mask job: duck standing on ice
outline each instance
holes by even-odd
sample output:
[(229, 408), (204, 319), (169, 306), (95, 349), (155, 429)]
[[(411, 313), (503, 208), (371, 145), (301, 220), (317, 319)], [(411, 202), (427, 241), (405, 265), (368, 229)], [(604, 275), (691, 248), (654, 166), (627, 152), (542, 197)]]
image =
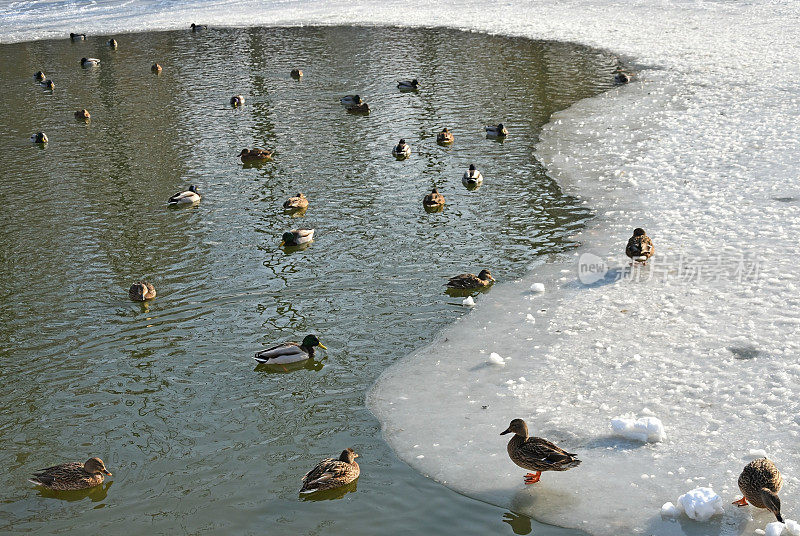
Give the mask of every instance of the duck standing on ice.
[(781, 489), (783, 482), (781, 474), (773, 462), (766, 458), (761, 458), (752, 461), (746, 465), (738, 479), (738, 485), (743, 495), (743, 498), (732, 503), (740, 507), (750, 504), (758, 508), (765, 508), (772, 512), (779, 522), (784, 522), (781, 513), (781, 503), (777, 493)]
[(529, 437), (526, 423), (521, 419), (513, 419), (509, 426), (501, 435), (511, 433), (515, 434), (506, 446), (510, 458), (516, 465), (535, 472), (525, 474), (525, 484), (533, 484), (539, 482), (542, 471), (564, 471), (578, 466), (581, 462), (574, 453), (569, 453), (545, 439), (537, 437)]
[(629, 240), (626, 247), (626, 255), (630, 258), (637, 262), (645, 263), (654, 253), (654, 247), (651, 240), (642, 228), (637, 228), (633, 230), (633, 235)]

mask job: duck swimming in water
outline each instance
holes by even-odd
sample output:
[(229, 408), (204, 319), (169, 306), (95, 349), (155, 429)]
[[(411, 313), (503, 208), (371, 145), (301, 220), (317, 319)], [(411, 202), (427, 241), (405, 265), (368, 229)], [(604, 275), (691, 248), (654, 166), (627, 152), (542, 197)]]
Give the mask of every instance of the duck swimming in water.
[(444, 145), (445, 144), (449, 144), (453, 143), (454, 139), (453, 135), (447, 128), (443, 128), (443, 130), (437, 134), (437, 143)]
[(309, 334), (303, 339), (302, 343), (288, 342), (280, 344), (258, 352), (255, 354), (254, 359), (260, 363), (273, 365), (294, 363), (306, 360), (314, 357), (315, 347), (326, 349), (315, 335)]
[(290, 74), (291, 77), (297, 80), (301, 79), (303, 76), (303, 71), (299, 69), (295, 68), (294, 70), (293, 68)]
[(764, 508), (773, 513), (779, 522), (784, 523), (781, 513), (781, 501), (777, 494), (782, 487), (783, 482), (782, 477), (774, 463), (766, 458), (760, 458), (752, 461), (746, 465), (738, 479), (738, 485), (743, 495), (742, 499), (737, 500), (733, 504), (741, 507), (750, 504), (758, 508)]
[(505, 138), (508, 134), (507, 130), (502, 123), (495, 126), (491, 125), (485, 127), (487, 137)]
[(633, 230), (633, 235), (629, 240), (626, 247), (626, 255), (630, 258), (637, 262), (645, 263), (654, 253), (654, 247), (651, 240), (642, 228), (637, 228)]
[(499, 435), (513, 433), (514, 435), (507, 445), (507, 451), (511, 459), (516, 465), (535, 472), (525, 474), (525, 484), (533, 484), (539, 481), (542, 471), (564, 471), (578, 466), (581, 462), (574, 453), (569, 453), (545, 439), (537, 437), (529, 437), (526, 423), (521, 419), (513, 419), (508, 428)]
[(298, 193), (296, 196), (288, 198), (289, 199), (283, 203), (283, 208), (289, 210), (305, 210), (309, 204), (308, 200), (303, 193)]
[(70, 38), (72, 42), (81, 41), (86, 40), (86, 33), (82, 34), (70, 33)]
[(477, 276), (470, 273), (461, 274), (450, 278), (446, 286), (455, 289), (478, 289), (491, 286), (495, 281), (489, 270), (483, 269)]
[(34, 79), (38, 82), (44, 82), (46, 78), (45, 74), (41, 71), (37, 71), (34, 75)]
[(417, 79), (411, 80), (398, 81), (397, 87), (401, 90), (410, 91), (415, 91), (419, 89), (420, 85)]
[(107, 44), (110, 48), (115, 49), (118, 47), (118, 42), (115, 40), (117, 39), (111, 38), (107, 43)]
[(112, 476), (100, 458), (92, 457), (84, 463), (76, 462), (65, 463), (39, 470), (29, 479), (31, 483), (54, 490), (62, 491), (87, 489), (102, 484), (105, 475)]
[(81, 66), (85, 68), (89, 68), (97, 66), (100, 62), (100, 59), (94, 58), (87, 58), (85, 57), (81, 59)]
[(244, 149), (240, 152), (239, 157), (243, 163), (261, 163), (269, 161), (273, 158), (273, 151), (266, 149), (261, 149), (255, 148), (253, 149)]
[(404, 159), (411, 155), (411, 147), (406, 143), (405, 139), (400, 139), (398, 144), (392, 149), (392, 155), (399, 159)]
[(303, 484), (300, 491), (302, 493), (309, 493), (337, 488), (351, 483), (359, 477), (360, 473), (360, 468), (358, 464), (354, 459), (360, 456), (351, 448), (347, 448), (341, 454), (338, 460), (328, 458), (321, 461), (315, 468), (310, 471), (302, 478)]
[(33, 143), (40, 144), (44, 144), (48, 142), (48, 138), (44, 132), (39, 132), (32, 136), (31, 135), (31, 140)]
[(187, 191), (178, 192), (169, 198), (168, 203), (170, 205), (191, 204), (199, 202), (201, 200), (201, 196), (199, 194), (195, 185), (190, 185)]
[(158, 74), (160, 74), (162, 71), (162, 67), (160, 64), (156, 63), (154, 63), (151, 67), (151, 72)]
[(139, 281), (130, 286), (129, 293), (129, 297), (132, 301), (141, 302), (156, 298), (156, 291), (154, 287), (151, 283), (144, 281)]
[(483, 181), (483, 177), (480, 171), (477, 170), (475, 165), (472, 163), (462, 177), (462, 184), (468, 188), (476, 188), (481, 185)]
[(424, 197), (423, 202), (424, 207), (430, 209), (442, 208), (445, 204), (445, 199), (443, 195), (439, 193), (437, 188), (435, 186), (431, 192)]
[(231, 96), (230, 102), (231, 106), (236, 107), (244, 106), (243, 105), (246, 99), (241, 95), (236, 95), (232, 97)]
[(283, 232), (281, 246), (286, 246), (291, 247), (298, 246), (312, 242), (315, 230), (313, 229), (295, 229), (284, 233)]
[(190, 26), (190, 27), (193, 33), (201, 32), (202, 31), (208, 29), (207, 25), (198, 25), (194, 23), (193, 22)]
[(55, 86), (53, 81), (49, 79), (40, 82), (40, 85), (49, 90), (53, 90)]
[(76, 119), (81, 120), (87, 121), (89, 120), (91, 116), (87, 109), (82, 109), (78, 110), (74, 113)]

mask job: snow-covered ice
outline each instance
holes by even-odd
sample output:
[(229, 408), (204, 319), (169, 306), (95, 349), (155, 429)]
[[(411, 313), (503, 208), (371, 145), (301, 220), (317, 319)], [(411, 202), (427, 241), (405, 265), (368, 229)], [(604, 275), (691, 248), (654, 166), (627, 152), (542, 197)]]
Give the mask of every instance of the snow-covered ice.
[(489, 357), (489, 358), (488, 362), (493, 365), (496, 365), (501, 366), (505, 365), (505, 361), (504, 358), (497, 353), (496, 352), (492, 352)]
[(530, 288), (533, 292), (537, 293), (541, 293), (545, 292), (545, 288), (544, 284), (540, 282), (537, 282), (532, 284)]
[(625, 438), (643, 442), (662, 442), (666, 437), (665, 429), (661, 420), (655, 417), (650, 416), (636, 419), (634, 418), (618, 417), (611, 420), (611, 427), (615, 434)]
[(715, 493), (713, 489), (708, 487), (699, 487), (682, 494), (677, 501), (677, 509), (683, 512), (691, 519), (702, 522), (708, 521), (712, 516), (724, 514), (721, 497)]
[[(385, 437), (404, 460), (425, 474), (465, 494), (556, 524), (602, 534), (694, 534), (692, 525), (660, 516), (658, 507), (690, 487), (713, 486), (723, 499), (723, 522), (703, 524), (702, 534), (750, 534), (775, 519), (768, 511), (729, 505), (738, 495), (736, 479), (751, 450), (765, 450), (784, 473), (783, 503), (798, 505), (800, 409), (795, 395), (800, 379), (800, 282), (793, 255), (800, 232), (800, 36), (800, 2), (789, 0), (722, 1), (718, 0), (554, 0), (493, 2), (473, 0), (451, 3), (408, 0), (401, 5), (371, 0), (326, 1), (188, 0), (72, 0), (68, 2), (0, 0), (0, 43), (67, 36), (79, 19), (82, 32), (93, 34), (187, 27), (193, 20), (214, 25), (385, 24), (441, 26), (535, 38), (577, 42), (613, 51), (640, 68), (635, 81), (555, 114), (541, 133), (535, 155), (565, 192), (579, 197), (597, 216), (575, 239), (583, 246), (547, 260), (518, 282), (498, 283), (477, 307), (427, 346), (388, 369), (370, 392), (367, 403), (382, 422)], [(522, 485), (522, 472), (505, 457), (505, 440), (498, 435), (513, 417), (524, 417), (532, 430), (578, 453), (583, 465), (563, 473), (546, 473), (535, 487)], [(634, 445), (613, 435), (607, 424), (616, 415), (646, 415), (645, 407), (669, 423), (669, 441)], [(633, 272), (639, 279), (624, 278), (629, 262), (621, 253), (633, 227), (644, 227), (655, 243), (656, 257)], [(605, 276), (585, 285), (577, 277), (577, 259), (589, 252), (601, 261)], [(503, 367), (488, 367), (474, 348), (491, 348), (507, 358)], [(437, 448), (420, 459), (412, 445), (436, 441)], [(535, 324), (522, 323), (534, 302), (539, 308)], [(548, 291), (530, 300), (533, 283), (543, 284)]]

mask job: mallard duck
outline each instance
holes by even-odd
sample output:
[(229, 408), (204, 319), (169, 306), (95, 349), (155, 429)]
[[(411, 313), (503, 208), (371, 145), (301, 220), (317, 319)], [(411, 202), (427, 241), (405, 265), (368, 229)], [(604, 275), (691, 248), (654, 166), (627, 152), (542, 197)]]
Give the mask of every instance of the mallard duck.
[(107, 43), (107, 44), (110, 48), (115, 49), (118, 47), (118, 42), (115, 40), (117, 39), (111, 38)]
[(172, 205), (185, 204), (192, 204), (200, 201), (201, 197), (197, 191), (196, 185), (190, 185), (188, 190), (176, 193), (168, 199), (168, 204)]
[(453, 135), (447, 128), (443, 128), (443, 130), (437, 134), (437, 143), (442, 144), (448, 144), (453, 143), (454, 139)]
[(37, 71), (34, 75), (34, 79), (38, 82), (44, 82), (46, 78), (45, 74), (41, 71)]
[(490, 125), (485, 127), (486, 135), (489, 137), (505, 137), (509, 134), (507, 130), (502, 123), (501, 123), (496, 126)]
[(100, 59), (94, 58), (89, 58), (83, 57), (81, 60), (81, 66), (85, 68), (90, 68), (99, 65), (100, 61)]
[(437, 188), (434, 187), (431, 192), (431, 193), (426, 195), (423, 200), (423, 205), (428, 208), (434, 208), (441, 207), (445, 205), (445, 199), (443, 195), (438, 192)]
[(288, 364), (306, 360), (314, 357), (315, 347), (326, 349), (315, 335), (309, 334), (303, 339), (302, 343), (288, 342), (260, 351), (255, 354), (254, 359), (263, 364)]
[(340, 99), (341, 104), (347, 107), (355, 106), (359, 106), (364, 102), (359, 95), (348, 95)]
[(256, 148), (249, 150), (244, 148), (239, 155), (238, 155), (243, 163), (256, 163), (265, 162), (271, 160), (273, 156), (273, 151), (266, 149), (261, 149)]
[(132, 301), (143, 302), (152, 299), (156, 297), (156, 291), (154, 287), (151, 283), (142, 280), (131, 285), (129, 292), (129, 296)]
[(241, 95), (236, 95), (232, 97), (231, 96), (230, 102), (231, 106), (236, 107), (244, 106), (243, 105), (246, 99)]
[(780, 511), (781, 507), (780, 499), (777, 494), (780, 490), (783, 483), (781, 474), (773, 462), (766, 458), (761, 458), (752, 461), (745, 466), (738, 479), (738, 486), (744, 497), (732, 503), (740, 507), (750, 504), (758, 508), (765, 508), (774, 514), (779, 522), (784, 522)]
[(359, 477), (360, 473), (360, 468), (358, 464), (354, 459), (360, 456), (351, 448), (347, 448), (341, 454), (338, 460), (328, 458), (321, 461), (315, 468), (310, 471), (302, 478), (303, 484), (299, 493), (309, 493), (341, 487), (351, 483)]
[(537, 437), (529, 437), (527, 424), (521, 419), (513, 419), (508, 428), (499, 435), (511, 433), (515, 434), (508, 443), (507, 450), (510, 458), (516, 465), (535, 472), (524, 475), (525, 484), (533, 484), (539, 481), (542, 471), (564, 471), (578, 466), (581, 462), (574, 453), (569, 453), (545, 439)]
[(52, 90), (55, 88), (53, 80), (48, 79), (41, 82), (40, 81), (40, 85), (47, 89)]
[(475, 188), (481, 185), (483, 181), (483, 177), (481, 173), (476, 168), (472, 163), (462, 177), (462, 182), (466, 187), (471, 188)]
[(461, 274), (450, 278), (446, 285), (451, 288), (460, 289), (476, 289), (491, 286), (495, 281), (489, 270), (483, 269), (477, 276), (473, 274)]
[(297, 195), (293, 197), (288, 198), (288, 200), (284, 202), (283, 207), (284, 209), (299, 210), (306, 209), (309, 204), (308, 200), (303, 193), (297, 193)]
[(34, 143), (40, 144), (44, 144), (48, 142), (48, 138), (44, 132), (39, 132), (32, 136), (31, 137), (31, 141)]
[(629, 240), (626, 247), (626, 255), (635, 261), (645, 263), (654, 253), (654, 247), (651, 240), (642, 228), (637, 228), (633, 230), (633, 235)]
[(420, 85), (417, 79), (411, 80), (398, 81), (397, 87), (402, 90), (410, 91), (414, 91), (419, 89)]
[(348, 106), (346, 109), (347, 112), (353, 114), (366, 115), (370, 113), (370, 106), (365, 102), (363, 102), (359, 105)]
[(156, 73), (158, 74), (162, 72), (162, 67), (160, 64), (156, 63), (154, 63), (151, 67), (151, 72)]
[(87, 109), (81, 109), (77, 110), (74, 114), (76, 119), (83, 120), (89, 120), (91, 116)]
[(620, 85), (626, 84), (630, 82), (633, 76), (631, 73), (628, 73), (620, 69), (615, 72), (614, 79), (615, 84)]
[(112, 476), (100, 458), (92, 457), (84, 463), (72, 462), (58, 465), (39, 470), (28, 481), (32, 483), (51, 489), (64, 491), (85, 489), (99, 485), (104, 481), (104, 475)]
[(281, 246), (289, 246), (289, 247), (302, 245), (313, 241), (315, 229), (297, 229), (282, 233), (282, 239)]
[(72, 42), (86, 40), (86, 34), (82, 34), (70, 33), (70, 38)]
[(193, 33), (194, 32), (198, 32), (208, 29), (207, 25), (198, 25), (194, 23), (192, 23), (190, 27)]
[(399, 143), (392, 149), (392, 155), (396, 157), (401, 159), (406, 158), (411, 155), (411, 147), (406, 143), (405, 139), (400, 139)]
[(303, 76), (303, 71), (299, 69), (295, 68), (296, 69), (292, 69), (291, 74), (290, 72), (291, 77), (298, 80), (302, 78)]

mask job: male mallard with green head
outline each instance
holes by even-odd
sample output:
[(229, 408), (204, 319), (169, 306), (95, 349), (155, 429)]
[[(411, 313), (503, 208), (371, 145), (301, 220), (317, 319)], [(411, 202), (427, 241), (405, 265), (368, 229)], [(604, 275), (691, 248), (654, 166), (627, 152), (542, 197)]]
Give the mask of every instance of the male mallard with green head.
[(360, 474), (360, 468), (358, 464), (355, 460), (359, 455), (351, 448), (347, 448), (341, 454), (338, 460), (328, 458), (321, 461), (315, 468), (310, 471), (302, 478), (303, 484), (300, 491), (302, 493), (308, 493), (336, 488), (349, 484), (356, 480)]
[(654, 247), (651, 240), (642, 228), (635, 228), (632, 236), (629, 240), (626, 247), (626, 255), (635, 261), (645, 263), (654, 253)]
[(190, 185), (188, 190), (176, 193), (168, 199), (168, 205), (182, 205), (191, 204), (199, 202), (201, 198), (195, 185)]
[(33, 143), (40, 144), (45, 144), (48, 142), (48, 138), (44, 132), (39, 132), (32, 136), (31, 135), (31, 140)]
[(81, 41), (87, 40), (86, 39), (86, 34), (84, 33), (85, 34), (70, 33), (70, 38), (72, 42)]
[(492, 285), (495, 281), (489, 270), (483, 269), (477, 276), (470, 273), (460, 274), (449, 279), (447, 286), (451, 288), (462, 289), (478, 289)]
[(130, 286), (129, 293), (129, 297), (132, 301), (143, 302), (152, 299), (156, 297), (156, 291), (154, 287), (151, 283), (144, 281), (139, 281)]
[(745, 466), (738, 479), (738, 485), (744, 497), (732, 503), (738, 506), (744, 506), (749, 503), (758, 508), (765, 508), (774, 514), (779, 522), (784, 522), (780, 511), (781, 507), (780, 499), (777, 494), (780, 490), (783, 483), (781, 474), (773, 462), (766, 458), (760, 458), (752, 461)]
[(81, 66), (84, 68), (89, 68), (97, 66), (100, 62), (102, 60), (95, 58), (89, 58), (83, 57), (81, 60)]
[(287, 246), (291, 247), (295, 246), (299, 246), (313, 241), (315, 229), (295, 229), (283, 233), (282, 238), (281, 246)]
[(539, 481), (542, 471), (564, 471), (578, 466), (581, 462), (574, 453), (569, 453), (545, 439), (537, 437), (529, 437), (527, 424), (521, 419), (513, 419), (509, 426), (501, 435), (510, 433), (514, 434), (507, 446), (508, 455), (516, 465), (535, 472), (525, 474), (525, 484), (533, 484)]
[(302, 343), (290, 342), (283, 343), (255, 353), (254, 359), (263, 364), (288, 364), (306, 360), (314, 357), (315, 347), (326, 348), (319, 340), (317, 336), (310, 334), (303, 339)]
[(486, 126), (485, 129), (487, 136), (490, 137), (505, 138), (508, 134), (507, 130), (502, 123), (495, 126), (493, 125)]
[(405, 139), (400, 139), (398, 144), (392, 148), (392, 155), (399, 159), (404, 159), (411, 155), (411, 149), (410, 145), (406, 143)]
[(420, 85), (419, 81), (416, 79), (411, 80), (406, 80), (398, 81), (397, 87), (402, 91), (415, 91), (419, 89)]
[(104, 475), (112, 476), (100, 458), (92, 457), (84, 463), (72, 462), (58, 465), (43, 469), (33, 474), (29, 482), (51, 489), (60, 491), (85, 489), (99, 485), (104, 481)]

